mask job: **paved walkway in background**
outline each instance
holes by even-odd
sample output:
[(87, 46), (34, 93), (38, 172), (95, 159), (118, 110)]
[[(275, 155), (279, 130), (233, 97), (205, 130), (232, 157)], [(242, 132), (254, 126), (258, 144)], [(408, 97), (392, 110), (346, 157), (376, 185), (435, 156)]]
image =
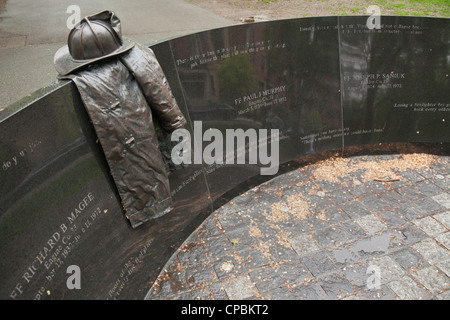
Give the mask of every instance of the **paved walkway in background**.
[(39, 89), (52, 83), (56, 80), (57, 73), (53, 65), (53, 58), (56, 51), (66, 43), (69, 31), (66, 22), (73, 13), (67, 13), (68, 6), (76, 4), (80, 7), (81, 17), (104, 10), (111, 10), (116, 12), (122, 22), (123, 36), (145, 45), (150, 45), (159, 41), (212, 28), (222, 27), (233, 23), (208, 11), (193, 5), (185, 0), (136, 0), (130, 1), (108, 0), (97, 1), (79, 0), (75, 2), (71, 0), (19, 0), (5, 0), (0, 0), (0, 111), (18, 100)]
[[(356, 170), (344, 176), (337, 183), (315, 178), (315, 167), (307, 167), (287, 173), (261, 185), (236, 198), (212, 214), (185, 242), (172, 257), (148, 294), (146, 299), (395, 299), (450, 299), (450, 157), (441, 156), (437, 163), (428, 169), (399, 171), (400, 179), (391, 182), (363, 181), (364, 170)], [(355, 167), (362, 162), (398, 160), (399, 155), (374, 155), (350, 158), (349, 167)]]

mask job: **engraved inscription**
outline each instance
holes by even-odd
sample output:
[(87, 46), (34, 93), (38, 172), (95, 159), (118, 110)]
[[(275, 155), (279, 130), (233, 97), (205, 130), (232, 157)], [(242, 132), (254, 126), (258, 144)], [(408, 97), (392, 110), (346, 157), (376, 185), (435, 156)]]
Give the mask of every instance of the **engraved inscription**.
[(2, 161), (2, 169), (3, 171), (7, 171), (12, 168), (17, 167), (20, 163), (21, 159), (25, 158), (28, 155), (33, 153), (40, 146), (42, 142), (40, 140), (36, 139), (28, 143), (28, 145), (20, 150), (17, 154), (11, 155), (9, 158)]
[(344, 80), (346, 84), (346, 89), (350, 91), (358, 91), (370, 89), (401, 89), (403, 85), (403, 81), (407, 78), (407, 74), (403, 72), (395, 72), (393, 71), (389, 73), (370, 73), (364, 74), (360, 73), (356, 73), (349, 75), (345, 75)]
[(107, 213), (106, 209), (102, 209), (94, 206), (95, 198), (92, 192), (88, 192), (84, 197), (79, 200), (77, 204), (65, 217), (66, 220), (58, 225), (53, 232), (43, 244), (23, 272), (17, 283), (10, 293), (10, 298), (15, 299), (19, 297), (23, 294), (36, 278), (44, 279), (44, 282), (39, 284), (39, 288), (32, 298), (39, 300), (45, 296), (51, 294), (50, 287), (52, 281), (56, 274), (61, 268), (73, 250), (80, 242), (84, 235), (93, 225), (98, 219), (101, 213)]
[(260, 40), (262, 41), (249, 42), (239, 45), (235, 45), (226, 47), (218, 48), (214, 50), (208, 50), (202, 53), (192, 55), (188, 57), (175, 59), (177, 66), (189, 65), (190, 69), (193, 69), (199, 66), (220, 60), (224, 60), (236, 56), (246, 54), (251, 54), (270, 51), (274, 49), (284, 49), (287, 47), (286, 43), (275, 43), (271, 40)]
[(361, 24), (358, 23), (354, 24), (340, 24), (340, 32), (343, 34), (395, 34), (401, 34), (420, 35), (424, 35), (424, 28), (419, 25), (401, 23), (395, 24), (380, 24), (380, 28), (368, 28), (366, 24)]
[(416, 112), (446, 112), (450, 111), (450, 103), (440, 102), (435, 103), (433, 102), (415, 102), (413, 103), (394, 103), (394, 108), (398, 109), (402, 109), (406, 110), (407, 109), (412, 110)]
[(117, 279), (112, 286), (108, 293), (109, 297), (106, 299), (116, 299), (120, 295), (122, 290), (129, 281), (129, 277), (133, 274), (138, 271), (139, 266), (142, 264), (148, 250), (148, 249), (153, 242), (153, 239), (149, 239), (145, 244), (140, 250), (138, 255), (130, 258), (125, 262)]
[(285, 85), (283, 85), (275, 88), (264, 90), (240, 97), (235, 100), (235, 105), (241, 109), (237, 112), (240, 115), (257, 110), (263, 107), (266, 107), (284, 103), (288, 101), (287, 100), (286, 93), (287, 89)]

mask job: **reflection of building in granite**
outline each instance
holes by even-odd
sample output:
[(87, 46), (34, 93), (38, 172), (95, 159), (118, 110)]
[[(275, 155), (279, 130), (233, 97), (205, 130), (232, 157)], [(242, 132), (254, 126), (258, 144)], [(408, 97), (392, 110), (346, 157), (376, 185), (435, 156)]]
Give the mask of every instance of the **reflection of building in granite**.
[(275, 129), (280, 129), (280, 133), (300, 141), (303, 136), (321, 134), (325, 132), (342, 128), (339, 85), (339, 62), (335, 58), (338, 54), (337, 31), (332, 29), (337, 23), (331, 19), (325, 23), (331, 24), (327, 30), (299, 32), (299, 22), (293, 21), (279, 24), (275, 29), (269, 24), (242, 25), (232, 29), (214, 30), (195, 35), (195, 41), (188, 42), (181, 39), (172, 42), (175, 60), (190, 114), (193, 120), (219, 121), (233, 119), (233, 126)]
[[(264, 28), (260, 27), (249, 28), (244, 26), (235, 30), (212, 31), (198, 35), (195, 42), (177, 41), (172, 44), (176, 55), (185, 52), (189, 52), (190, 56), (185, 58), (185, 63), (178, 65), (178, 69), (186, 100), (194, 119), (225, 120), (235, 118), (239, 115), (239, 111), (247, 107), (249, 95), (257, 95), (271, 86), (268, 74), (269, 67), (268, 54), (268, 43), (264, 39)], [(244, 98), (245, 102), (237, 103), (236, 99)], [(221, 34), (212, 34), (216, 32)]]

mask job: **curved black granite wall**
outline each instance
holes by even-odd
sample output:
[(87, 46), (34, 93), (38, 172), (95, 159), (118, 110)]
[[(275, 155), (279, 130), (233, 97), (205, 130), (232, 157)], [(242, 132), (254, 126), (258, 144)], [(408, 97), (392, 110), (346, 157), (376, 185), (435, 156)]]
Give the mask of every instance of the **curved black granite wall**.
[[(450, 142), (449, 118), (450, 106), (450, 19), (381, 16), (381, 29), (369, 29), (366, 25), (368, 17), (320, 17), (276, 21), (235, 26), (198, 33), (174, 39), (152, 46), (165, 72), (177, 100), (188, 121), (186, 128), (204, 151), (212, 146), (207, 135), (226, 137), (227, 129), (253, 130), (258, 134), (278, 128), (279, 139), (268, 146), (279, 145), (279, 173), (292, 161), (316, 152), (382, 142)], [(161, 149), (166, 156), (175, 208), (171, 213), (132, 230), (124, 216), (119, 199), (93, 128), (74, 85), (68, 81), (54, 86), (19, 111), (3, 119), (0, 125), (1, 150), (0, 237), (0, 299), (143, 299), (166, 262), (178, 247), (212, 211), (249, 186), (270, 179), (274, 175), (261, 175), (261, 168), (269, 167), (259, 157), (254, 165), (247, 157), (243, 164), (195, 164), (174, 165), (170, 160), (171, 149), (177, 144), (160, 131)], [(72, 273), (66, 270), (71, 265), (79, 266), (82, 289), (69, 289), (65, 283)]]

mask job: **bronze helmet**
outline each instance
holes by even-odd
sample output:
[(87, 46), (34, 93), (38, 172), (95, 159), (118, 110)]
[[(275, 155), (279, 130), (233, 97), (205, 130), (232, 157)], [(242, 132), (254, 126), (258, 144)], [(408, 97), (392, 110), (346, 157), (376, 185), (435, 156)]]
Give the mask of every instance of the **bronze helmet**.
[(54, 60), (55, 66), (59, 74), (66, 75), (84, 66), (109, 57), (120, 54), (130, 49), (134, 46), (133, 42), (127, 39), (122, 39), (121, 32), (121, 27), (119, 18), (112, 11), (104, 11), (97, 14), (85, 17), (70, 31), (68, 38), (68, 44), (57, 51)]

